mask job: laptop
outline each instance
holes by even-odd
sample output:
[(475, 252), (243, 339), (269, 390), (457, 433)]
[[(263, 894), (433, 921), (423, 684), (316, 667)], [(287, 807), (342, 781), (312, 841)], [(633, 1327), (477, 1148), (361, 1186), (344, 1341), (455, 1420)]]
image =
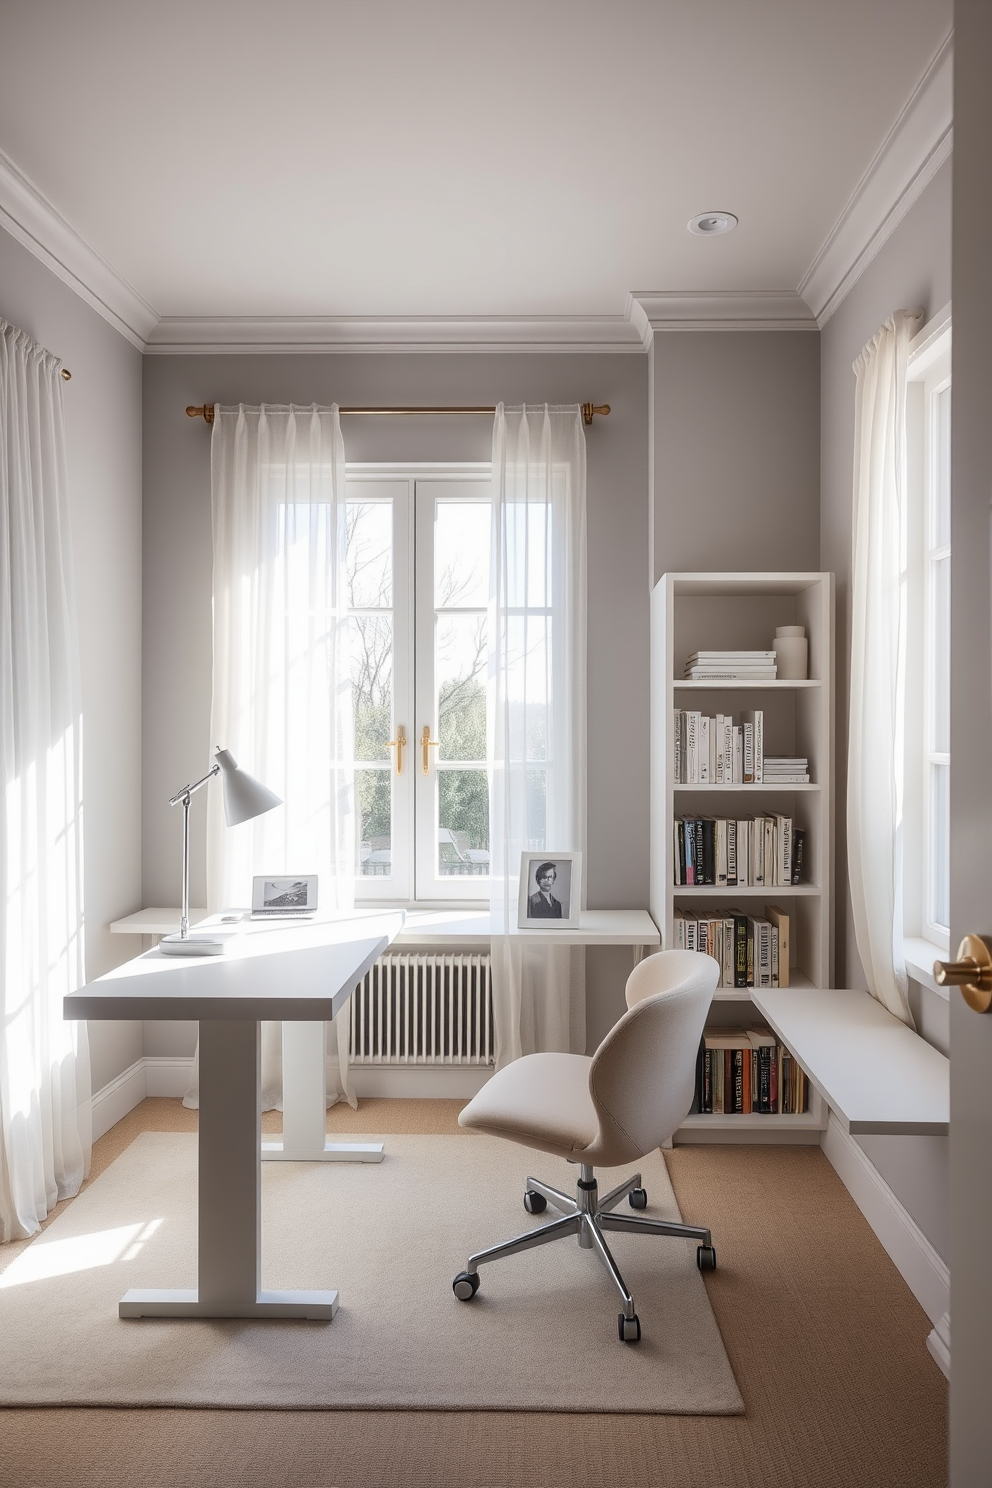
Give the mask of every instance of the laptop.
[(317, 909), (317, 876), (286, 875), (282, 876), (254, 876), (253, 885), (251, 920), (303, 920), (312, 919)]

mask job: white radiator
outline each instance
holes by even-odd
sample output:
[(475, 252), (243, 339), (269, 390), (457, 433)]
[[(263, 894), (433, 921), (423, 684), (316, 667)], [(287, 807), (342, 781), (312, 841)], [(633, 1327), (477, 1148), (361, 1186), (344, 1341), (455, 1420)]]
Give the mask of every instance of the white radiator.
[(494, 1045), (489, 954), (419, 954), (388, 953), (379, 958), (356, 989), (351, 1002), (350, 1062), (357, 1066), (491, 1066)]

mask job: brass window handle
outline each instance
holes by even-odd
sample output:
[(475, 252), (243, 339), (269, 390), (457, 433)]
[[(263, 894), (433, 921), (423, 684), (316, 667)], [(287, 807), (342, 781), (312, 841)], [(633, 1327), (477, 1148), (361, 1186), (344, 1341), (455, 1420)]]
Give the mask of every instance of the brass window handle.
[(395, 748), (395, 770), (397, 777), (403, 774), (403, 751), (407, 743), (405, 728), (401, 725), (396, 728), (396, 738), (387, 742), (386, 748)]
[(935, 979), (940, 986), (958, 985), (966, 1002), (975, 1012), (988, 1012), (992, 1006), (992, 954), (983, 937), (968, 934), (960, 943), (955, 961), (935, 961), (933, 971)]
[(438, 747), (438, 741), (430, 739), (431, 731), (430, 725), (425, 725), (423, 729), (421, 737), (422, 759), (422, 771), (425, 776), (429, 774), (430, 760), (429, 749)]

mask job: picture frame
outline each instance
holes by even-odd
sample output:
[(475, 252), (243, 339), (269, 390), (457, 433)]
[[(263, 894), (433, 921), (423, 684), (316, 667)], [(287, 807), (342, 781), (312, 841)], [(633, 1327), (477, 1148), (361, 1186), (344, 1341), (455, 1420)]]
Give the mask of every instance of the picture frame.
[(522, 852), (519, 879), (518, 929), (552, 931), (578, 927), (581, 905), (581, 880), (582, 856), (580, 852), (543, 850)]

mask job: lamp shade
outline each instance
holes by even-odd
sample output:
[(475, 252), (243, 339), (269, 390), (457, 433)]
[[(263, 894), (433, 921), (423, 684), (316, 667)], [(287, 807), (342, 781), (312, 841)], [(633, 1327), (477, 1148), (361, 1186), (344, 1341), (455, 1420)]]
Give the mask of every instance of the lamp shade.
[(247, 772), (239, 767), (232, 754), (227, 750), (218, 748), (215, 753), (215, 762), (220, 766), (222, 777), (224, 806), (227, 825), (235, 825), (254, 818), (281, 804), (281, 798), (259, 782)]

